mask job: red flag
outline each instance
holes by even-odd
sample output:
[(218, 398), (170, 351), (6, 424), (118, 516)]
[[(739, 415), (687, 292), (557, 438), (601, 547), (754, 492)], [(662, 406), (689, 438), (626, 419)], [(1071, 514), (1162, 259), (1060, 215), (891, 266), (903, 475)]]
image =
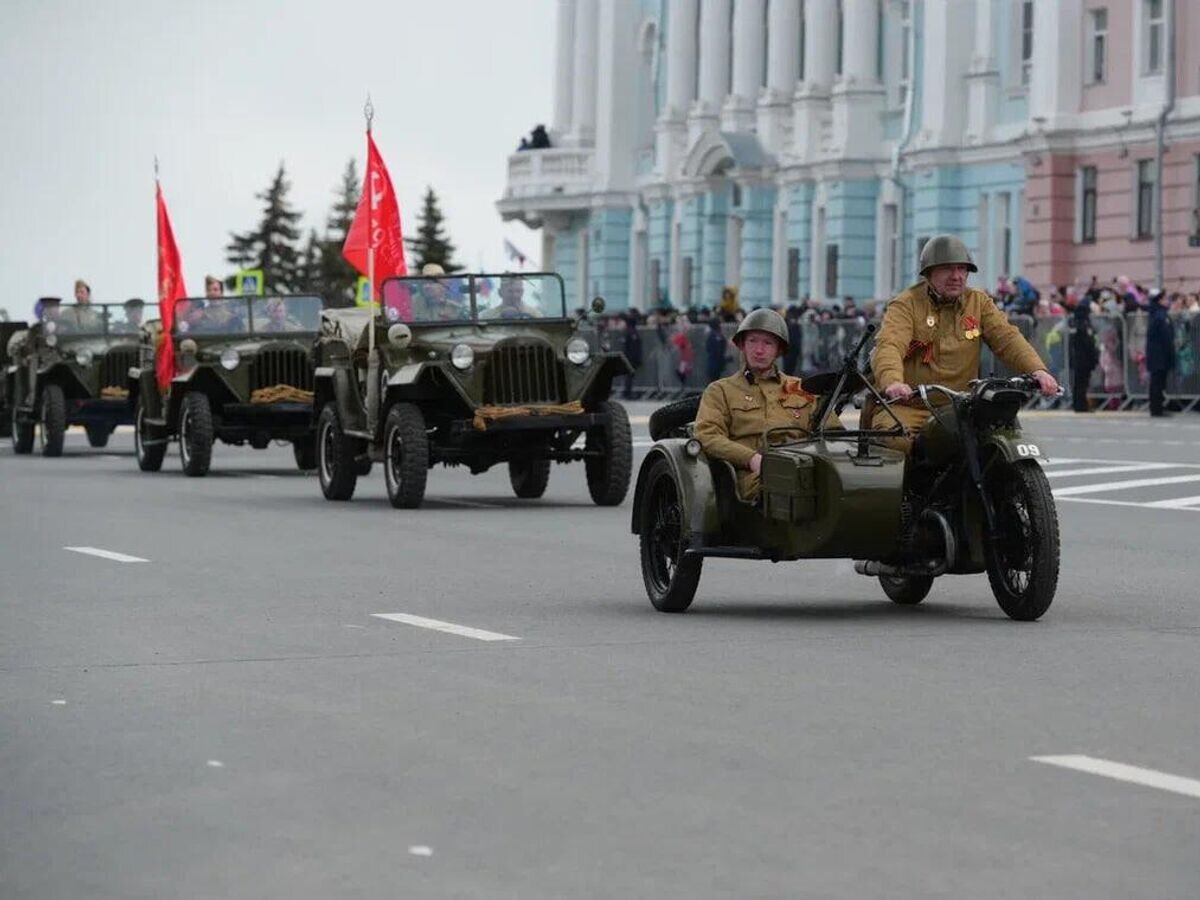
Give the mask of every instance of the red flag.
[(186, 296), (180, 255), (160, 187), (156, 182), (157, 246), (158, 267), (157, 271), (160, 319), (162, 324), (163, 336), (156, 359), (156, 373), (160, 388), (164, 390), (168, 387), (175, 373), (174, 358), (174, 347), (171, 335), (176, 301)]
[[(374, 249), (374, 283), (371, 287), (373, 299), (378, 302), (381, 295), (379, 286), (386, 278), (405, 275), (407, 271), (399, 206), (388, 171), (368, 129), (367, 166), (362, 195), (342, 250), (344, 258), (364, 276), (369, 276), (368, 249)], [(407, 310), (401, 310), (402, 317), (407, 318)]]

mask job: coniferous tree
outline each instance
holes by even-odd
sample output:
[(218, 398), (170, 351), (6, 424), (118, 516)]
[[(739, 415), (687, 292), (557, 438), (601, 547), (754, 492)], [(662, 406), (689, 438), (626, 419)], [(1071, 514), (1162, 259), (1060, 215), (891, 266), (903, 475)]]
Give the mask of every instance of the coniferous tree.
[(446, 272), (459, 271), (462, 267), (452, 260), (456, 249), (449, 239), (443, 227), (444, 218), (434, 191), (429, 187), (424, 197), (423, 204), (419, 219), (416, 237), (407, 240), (408, 248), (416, 257), (414, 273), (418, 273), (423, 266), (429, 263), (440, 264)]
[(282, 161), (269, 187), (255, 196), (264, 203), (262, 220), (256, 229), (243, 233), (231, 233), (231, 239), (226, 248), (227, 261), (243, 269), (262, 269), (265, 291), (270, 292), (289, 292), (299, 289), (302, 277), (300, 251), (297, 244), (300, 234), (298, 226), (302, 214), (290, 207), (287, 196), (291, 185), (287, 179), (284, 165)]
[(324, 295), (334, 303), (349, 302), (353, 297), (359, 273), (343, 258), (342, 249), (356, 212), (361, 192), (355, 159), (351, 157), (342, 175), (341, 183), (335, 190), (335, 201), (327, 217), (325, 233), (321, 243), (321, 281)]
[(300, 279), (295, 289), (328, 297), (328, 291), (324, 276), (324, 264), (325, 252), (322, 242), (319, 238), (315, 229), (311, 229), (300, 261)]

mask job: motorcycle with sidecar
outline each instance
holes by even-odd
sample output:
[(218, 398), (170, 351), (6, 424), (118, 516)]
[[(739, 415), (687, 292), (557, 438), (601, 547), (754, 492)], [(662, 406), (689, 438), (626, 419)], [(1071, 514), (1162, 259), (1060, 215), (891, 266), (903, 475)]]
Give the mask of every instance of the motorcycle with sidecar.
[(873, 327), (846, 357), (842, 369), (804, 379), (804, 389), (821, 397), (811, 433), (792, 426), (768, 430), (762, 437), (761, 492), (754, 500), (741, 496), (733, 465), (707, 457), (691, 429), (700, 398), (676, 402), (651, 415), (650, 430), (655, 443), (640, 466), (633, 505), (632, 532), (638, 536), (643, 580), (652, 605), (661, 612), (684, 612), (693, 601), (706, 557), (780, 561), (841, 558), (854, 560), (857, 573), (878, 578), (887, 597), (901, 605), (920, 604), (940, 576), (986, 574), (999, 607), (1012, 619), (1031, 622), (1044, 614), (1054, 600), (1059, 570), (1059, 528), (1052, 492), (1042, 467), (1045, 457), (1039, 443), (1023, 432), (1017, 414), (1039, 387), (1030, 376), (980, 378), (961, 391), (938, 385), (920, 386), (912, 401), (930, 410), (930, 418), (914, 439), (910, 454), (890, 446), (907, 436), (897, 417), (889, 427), (874, 427), (842, 428), (837, 414), (858, 394), (887, 410), (890, 405), (858, 367), (858, 359)]

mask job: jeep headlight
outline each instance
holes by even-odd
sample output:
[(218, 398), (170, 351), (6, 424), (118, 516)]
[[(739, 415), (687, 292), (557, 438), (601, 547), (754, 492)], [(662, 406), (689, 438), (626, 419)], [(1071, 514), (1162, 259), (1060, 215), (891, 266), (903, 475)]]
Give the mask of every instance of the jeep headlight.
[(568, 360), (575, 365), (583, 365), (590, 359), (590, 348), (586, 340), (579, 338), (574, 338), (566, 345), (566, 355)]
[(450, 358), (452, 364), (462, 372), (470, 368), (474, 361), (474, 351), (469, 345), (460, 343), (454, 346), (451, 351)]
[(232, 348), (227, 348), (220, 354), (220, 364), (227, 370), (231, 371), (239, 365), (240, 361), (240, 355), (236, 349)]
[(390, 344), (400, 349), (404, 349), (408, 347), (412, 340), (412, 331), (406, 323), (398, 322), (390, 326), (387, 332), (387, 337)]
[(45, 336), (44, 341), (47, 346), (52, 348), (56, 346), (58, 342), (58, 339), (56, 335), (52, 333), (50, 333)]
[(198, 347), (197, 343), (193, 339), (185, 338), (179, 342), (179, 351), (181, 355), (188, 356), (193, 356), (197, 353)]
[(94, 358), (93, 350), (84, 348), (77, 351), (75, 355), (75, 359), (77, 364), (82, 367), (90, 366)]

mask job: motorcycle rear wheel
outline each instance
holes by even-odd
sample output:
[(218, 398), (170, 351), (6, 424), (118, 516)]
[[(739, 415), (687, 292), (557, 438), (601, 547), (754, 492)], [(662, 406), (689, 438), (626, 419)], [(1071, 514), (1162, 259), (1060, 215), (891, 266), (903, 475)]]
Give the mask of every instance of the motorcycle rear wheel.
[(1041, 467), (1035, 463), (1002, 466), (989, 482), (988, 487), (1000, 534), (997, 542), (987, 542), (987, 574), (995, 597), (1000, 607), (1010, 618), (1020, 621), (1034, 621), (1041, 617), (1051, 605), (1056, 592), (1060, 560), (1059, 526), (1051, 487)]
[(925, 599), (932, 587), (934, 578), (926, 576), (879, 576), (880, 583), (886, 595), (894, 602), (901, 605), (917, 605)]

